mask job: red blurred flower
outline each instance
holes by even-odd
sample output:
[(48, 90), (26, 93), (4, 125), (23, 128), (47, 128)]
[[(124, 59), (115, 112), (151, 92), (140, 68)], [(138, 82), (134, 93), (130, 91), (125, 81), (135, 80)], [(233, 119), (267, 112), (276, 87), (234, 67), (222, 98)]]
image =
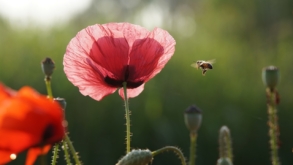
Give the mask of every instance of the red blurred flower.
[(63, 113), (61, 108), (57, 102), (54, 102), (46, 97), (41, 95), (29, 87), (23, 87), (17, 92), (7, 88), (0, 83), (0, 165), (11, 161), (10, 154), (17, 154), (28, 149), (28, 153), (26, 165), (32, 165), (38, 155), (47, 153), (50, 148), (50, 144), (61, 141), (64, 135), (65, 131), (62, 125), (63, 119)]
[[(86, 28), (80, 31), (70, 42), (67, 47), (63, 62), (64, 66), (64, 70), (68, 78), (73, 84), (79, 88), (80, 92), (84, 95), (88, 95), (94, 99), (100, 100), (105, 96), (115, 92), (117, 88), (121, 88), (123, 82), (127, 82), (127, 91), (128, 97), (134, 97), (140, 94), (143, 90), (145, 83), (159, 73), (174, 53), (175, 49), (175, 40), (167, 31), (157, 28), (150, 32), (144, 28), (137, 25), (126, 23), (110, 23), (108, 24), (97, 24)], [(123, 89), (118, 90), (120, 95), (124, 99)]]

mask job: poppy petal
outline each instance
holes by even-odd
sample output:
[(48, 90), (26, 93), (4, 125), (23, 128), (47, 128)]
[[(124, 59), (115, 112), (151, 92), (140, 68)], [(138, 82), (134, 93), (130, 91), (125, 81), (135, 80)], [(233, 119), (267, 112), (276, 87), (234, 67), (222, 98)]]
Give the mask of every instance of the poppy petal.
[(107, 26), (101, 25), (95, 25), (87, 27), (85, 30), (88, 33), (84, 34), (82, 30), (77, 36), (77, 38), (84, 38), (84, 36), (88, 35), (93, 39), (87, 42), (92, 42), (92, 46), (90, 50), (89, 57), (96, 63), (107, 70), (110, 73), (106, 73), (110, 76), (112, 76), (108, 74), (112, 74), (116, 77), (111, 78), (124, 79), (124, 74), (123, 70), (125, 70), (125, 66), (128, 62), (128, 58), (129, 46), (127, 41), (124, 37), (122, 32), (120, 31), (109, 29), (108, 26), (110, 27), (111, 24)]
[[(38, 92), (33, 89), (29, 87), (24, 87), (19, 90), (19, 91), (16, 96), (21, 100), (26, 102), (25, 104), (31, 103), (28, 105), (31, 105), (30, 110), (26, 115), (28, 115), (26, 117), (27, 123), (31, 123), (33, 127), (35, 121), (36, 122), (41, 124), (38, 125), (39, 129), (37, 130), (43, 131), (40, 133), (44, 133), (45, 130), (46, 132), (45, 133), (50, 133), (50, 129), (54, 129), (54, 133), (56, 136), (41, 137), (49, 143), (54, 143), (58, 141), (62, 140), (65, 131), (61, 121), (60, 120), (64, 119), (63, 113), (62, 109), (58, 103), (54, 102), (51, 100), (47, 99), (47, 97), (39, 94)], [(21, 108), (19, 114), (25, 114), (22, 112), (24, 112), (23, 108)], [(17, 104), (13, 105), (17, 107)]]
[(62, 110), (59, 104), (38, 93), (30, 87), (23, 87), (14, 95), (12, 95), (5, 99), (5, 103), (0, 103), (0, 156), (5, 158), (5, 161), (11, 161), (7, 158), (8, 154), (10, 156), (12, 153), (17, 154), (28, 149), (32, 147), (37, 147), (43, 144), (51, 144), (56, 142), (61, 141), (65, 133), (65, 130), (62, 124), (62, 122), (64, 119)]
[[(146, 38), (146, 37), (149, 33), (149, 31), (145, 28), (138, 25), (131, 24), (126, 22), (122, 23), (113, 23), (103, 24), (104, 27), (106, 27), (112, 31), (117, 31), (122, 32), (123, 36), (126, 40), (130, 48), (132, 48), (133, 44), (137, 39), (141, 39)], [(128, 51), (127, 53), (129, 53)]]
[[(136, 88), (131, 89), (127, 89), (127, 97), (129, 98), (133, 98), (139, 95), (144, 89), (144, 84), (142, 84), (142, 85)], [(124, 99), (125, 99), (124, 94), (124, 90), (125, 89), (121, 88), (119, 90), (119, 95)]]
[(0, 150), (0, 164), (2, 165), (7, 163), (11, 161), (12, 160), (11, 157), (10, 157), (12, 153), (6, 151)]
[(117, 79), (122, 79), (124, 76), (123, 70), (125, 70), (125, 66), (128, 60), (127, 56), (128, 52), (128, 45), (125, 39), (118, 39), (113, 37), (123, 37), (123, 34), (117, 31), (113, 32), (106, 27), (99, 25), (93, 25), (79, 32), (76, 37), (71, 40), (67, 47), (63, 62), (65, 74), (72, 83), (79, 88), (80, 92), (84, 95), (88, 95), (96, 100), (100, 100), (104, 97), (116, 91), (117, 88), (112, 87), (105, 83), (104, 78), (107, 76)]
[(15, 91), (7, 87), (0, 83), (0, 102), (9, 97), (10, 97), (16, 93)]
[(27, 153), (27, 156), (25, 165), (33, 165), (36, 160), (38, 156), (47, 154), (51, 147), (51, 145), (45, 145), (45, 146), (41, 148), (39, 147), (30, 148)]
[(166, 64), (174, 54), (175, 50), (176, 41), (175, 40), (167, 31), (156, 28), (151, 33), (149, 37), (153, 38), (157, 41), (163, 46), (164, 50), (164, 55), (161, 56), (156, 67), (153, 72), (149, 76), (146, 81), (150, 80), (152, 78), (162, 70)]
[(2, 130), (0, 131), (1, 135), (0, 140), (1, 140), (0, 145), (0, 151), (4, 151), (3, 150), (8, 152), (9, 150), (9, 154), (16, 153), (16, 154), (21, 152), (34, 145), (38, 145), (36, 141), (40, 139), (36, 138), (29, 134), (21, 131), (12, 131)]
[(160, 72), (165, 65), (174, 53), (175, 49), (175, 41), (173, 37), (166, 31), (159, 28), (155, 28), (146, 38), (140, 40), (136, 40), (133, 45), (132, 50), (130, 54), (129, 71), (129, 80), (134, 82), (141, 81), (146, 82)]
[(64, 59), (64, 70), (66, 74), (68, 79), (76, 86), (78, 87), (80, 92), (85, 96), (89, 96), (96, 100), (100, 100), (107, 95), (114, 93), (117, 89), (108, 85), (104, 82), (103, 77), (96, 71), (103, 71), (97, 69), (97, 64), (95, 64), (89, 59), (87, 60), (89, 64), (82, 64), (77, 61), (73, 60), (68, 60)]
[(101, 85), (101, 82), (100, 84), (96, 83), (98, 84), (88, 84), (83, 87), (79, 88), (81, 93), (86, 96), (87, 95), (94, 99), (98, 101), (102, 100), (104, 97), (115, 92), (117, 89), (118, 88), (113, 88)]

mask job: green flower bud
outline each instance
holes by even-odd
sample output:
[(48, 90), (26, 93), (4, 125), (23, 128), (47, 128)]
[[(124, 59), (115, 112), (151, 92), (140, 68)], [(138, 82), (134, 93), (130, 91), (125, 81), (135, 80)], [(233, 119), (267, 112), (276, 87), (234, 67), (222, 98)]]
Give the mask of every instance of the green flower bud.
[(230, 159), (228, 158), (220, 158), (219, 160), (218, 158), (217, 165), (233, 165)]
[(202, 113), (200, 109), (195, 105), (191, 105), (193, 106), (190, 106), (185, 110), (184, 115), (184, 119), (186, 126), (189, 130), (189, 131), (193, 133), (197, 133), (198, 130), (201, 124), (202, 118)]
[(43, 73), (47, 76), (45, 77), (50, 77), (52, 75), (55, 68), (55, 64), (53, 60), (51, 58), (47, 57), (41, 62), (41, 65)]
[(151, 151), (147, 149), (146, 150), (136, 149), (138, 150), (133, 150), (119, 160), (119, 162), (115, 165), (148, 165), (151, 161), (152, 163), (153, 157)]
[(279, 69), (277, 67), (273, 66), (270, 66), (263, 68), (262, 74), (262, 78), (264, 85), (265, 85), (272, 90), (277, 86), (279, 79), (280, 75), (279, 73)]
[(233, 160), (232, 145), (231, 137), (229, 128), (226, 126), (222, 126), (219, 132), (219, 154), (220, 158), (229, 158), (230, 162), (231, 161)]
[(58, 97), (53, 99), (55, 100), (53, 101), (57, 101), (59, 103), (63, 110), (65, 110), (67, 104), (64, 98), (60, 98)]

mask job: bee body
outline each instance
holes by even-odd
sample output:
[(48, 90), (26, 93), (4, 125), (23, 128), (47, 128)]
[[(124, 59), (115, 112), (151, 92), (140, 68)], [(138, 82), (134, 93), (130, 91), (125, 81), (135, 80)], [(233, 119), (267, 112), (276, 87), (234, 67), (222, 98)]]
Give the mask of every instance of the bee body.
[(208, 71), (206, 70), (213, 69), (213, 65), (212, 64), (216, 61), (214, 60), (205, 61), (203, 60), (199, 60), (195, 62), (190, 66), (197, 68), (198, 70), (198, 68), (202, 69), (202, 74), (205, 75), (205, 73)]

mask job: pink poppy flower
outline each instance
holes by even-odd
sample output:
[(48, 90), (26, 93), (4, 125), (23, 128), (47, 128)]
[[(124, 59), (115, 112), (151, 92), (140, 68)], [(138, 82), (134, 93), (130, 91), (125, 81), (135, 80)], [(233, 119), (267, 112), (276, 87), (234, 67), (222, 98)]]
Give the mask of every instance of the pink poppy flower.
[(129, 98), (138, 96), (143, 91), (145, 83), (159, 73), (172, 56), (174, 54), (176, 42), (172, 36), (166, 31), (156, 27), (152, 32), (140, 26), (127, 23), (109, 23), (107, 24), (98, 24), (90, 26), (80, 31), (69, 43), (66, 50), (63, 63), (66, 76), (73, 84), (79, 88), (80, 92), (84, 95), (88, 95), (94, 99), (99, 101), (104, 97), (115, 92), (119, 88), (119, 95), (124, 98), (123, 90), (122, 86), (123, 82), (127, 82), (127, 95)]

